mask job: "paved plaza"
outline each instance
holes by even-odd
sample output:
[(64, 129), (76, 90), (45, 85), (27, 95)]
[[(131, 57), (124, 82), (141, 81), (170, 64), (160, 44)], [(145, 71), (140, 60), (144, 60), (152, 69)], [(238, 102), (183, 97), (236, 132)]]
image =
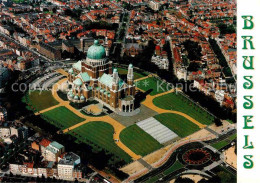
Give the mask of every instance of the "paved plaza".
[(129, 117), (124, 117), (126, 116), (119, 115), (115, 113), (110, 114), (110, 117), (118, 121), (123, 125), (127, 127), (132, 125), (136, 123), (137, 122), (139, 122), (146, 119), (146, 118), (154, 116), (158, 114), (158, 113), (153, 110), (149, 108), (144, 105), (141, 105), (140, 108), (140, 112), (137, 114), (133, 116)]

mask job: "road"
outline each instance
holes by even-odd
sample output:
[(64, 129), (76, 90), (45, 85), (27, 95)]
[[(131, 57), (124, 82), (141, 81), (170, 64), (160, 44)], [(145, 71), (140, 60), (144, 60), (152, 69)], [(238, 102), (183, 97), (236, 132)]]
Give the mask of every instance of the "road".
[[(171, 155), (166, 163), (165, 163), (160, 167), (152, 170), (148, 173), (141, 177), (135, 180), (134, 182), (144, 182), (149, 181), (152, 177), (157, 176), (161, 177), (159, 181), (162, 182), (170, 181), (171, 180), (177, 175), (182, 172), (186, 170), (186, 168), (183, 168), (173, 172), (166, 176), (162, 173), (174, 164), (177, 158), (178, 151), (179, 153), (183, 147), (184, 149), (185, 147), (190, 145), (191, 143), (188, 144), (185, 144), (182, 146), (176, 149)], [(219, 138), (213, 140), (202, 142), (197, 142), (202, 144), (205, 146), (209, 146), (213, 148), (213, 147), (208, 144), (209, 143), (218, 142), (230, 136), (235, 133), (236, 133), (236, 130), (232, 130), (225, 134), (219, 136)], [(232, 168), (225, 163), (226, 162), (218, 161), (218, 165), (222, 165), (226, 170), (233, 174), (236, 174), (236, 170)], [(218, 151), (217, 150), (218, 155), (222, 153)], [(221, 151), (223, 149), (219, 150)]]

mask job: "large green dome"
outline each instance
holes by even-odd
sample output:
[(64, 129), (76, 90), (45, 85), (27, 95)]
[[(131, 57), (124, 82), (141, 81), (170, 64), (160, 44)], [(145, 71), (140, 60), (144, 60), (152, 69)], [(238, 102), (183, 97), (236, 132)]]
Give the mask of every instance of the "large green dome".
[(87, 54), (87, 58), (92, 59), (102, 59), (106, 57), (106, 52), (104, 47), (100, 45), (98, 40), (95, 40), (93, 45), (90, 47), (89, 48)]

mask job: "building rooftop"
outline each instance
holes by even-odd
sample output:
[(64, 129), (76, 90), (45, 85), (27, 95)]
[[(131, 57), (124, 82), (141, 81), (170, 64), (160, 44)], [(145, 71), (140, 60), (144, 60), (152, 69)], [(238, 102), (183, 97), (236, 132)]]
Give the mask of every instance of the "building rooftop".
[(50, 145), (58, 149), (60, 149), (64, 148), (64, 146), (55, 141), (54, 141), (50, 143)]
[(64, 157), (58, 162), (58, 164), (69, 165), (76, 165), (80, 163), (80, 157), (76, 154), (72, 152), (67, 152), (69, 153), (66, 153)]
[(42, 140), (39, 144), (45, 147), (46, 147), (52, 142), (46, 139), (42, 139)]

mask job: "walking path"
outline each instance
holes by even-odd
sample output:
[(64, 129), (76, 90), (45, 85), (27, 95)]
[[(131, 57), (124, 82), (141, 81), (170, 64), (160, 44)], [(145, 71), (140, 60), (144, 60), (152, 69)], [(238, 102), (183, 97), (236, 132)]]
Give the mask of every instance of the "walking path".
[[(121, 131), (126, 127), (122, 125), (122, 124), (112, 118), (108, 116), (100, 117), (94, 117), (86, 116), (76, 109), (70, 105), (69, 106), (69, 101), (65, 101), (60, 98), (57, 93), (57, 90), (58, 92), (60, 86), (68, 79), (65, 78), (61, 80), (53, 86), (52, 91), (53, 96), (59, 103), (59, 104), (43, 110), (36, 113), (36, 115), (43, 113), (58, 107), (63, 106), (67, 108), (75, 114), (80, 117), (85, 119), (84, 121), (68, 128), (63, 130), (63, 133), (67, 133), (69, 131), (79, 127), (87, 123), (95, 121), (100, 121), (108, 123), (113, 126), (114, 130), (113, 140), (119, 140), (119, 136)], [(133, 152), (126, 146), (120, 141), (119, 141), (115, 143), (135, 160), (136, 160), (142, 157), (141, 156), (136, 154)]]
[(57, 69), (56, 71), (61, 74), (65, 76), (68, 76), (68, 73), (63, 69)]
[(139, 161), (142, 165), (150, 170), (151, 170), (154, 168), (144, 160), (141, 158), (139, 160), (138, 158), (138, 163)]
[(126, 146), (122, 143), (119, 139), (120, 132), (126, 127), (122, 125), (122, 124), (112, 118), (108, 116), (98, 117), (93, 117), (87, 116), (83, 114), (70, 105), (69, 106), (69, 101), (65, 101), (60, 98), (57, 93), (58, 89), (59, 91), (59, 86), (62, 86), (63, 83), (66, 82), (67, 78), (65, 78), (56, 83), (53, 87), (52, 92), (54, 98), (61, 104), (58, 105), (64, 106), (74, 113), (80, 117), (85, 119), (86, 120), (82, 122), (63, 130), (63, 133), (67, 133), (69, 131), (79, 127), (87, 123), (95, 121), (99, 121), (106, 122), (113, 126), (114, 130), (113, 140), (119, 140), (116, 144), (128, 154), (135, 160), (136, 160), (142, 157), (141, 156), (136, 154), (133, 152)]
[(51, 107), (44, 109), (34, 114), (37, 115), (38, 115), (46, 112), (54, 109), (63, 105), (59, 104), (57, 105), (55, 105)]
[[(160, 108), (155, 105), (154, 106), (153, 99), (154, 99), (161, 96), (171, 93), (175, 91), (174, 89), (173, 89), (166, 92), (157, 94), (158, 95), (150, 96), (152, 95), (147, 95), (145, 100), (141, 103), (153, 110), (159, 113), (159, 114), (164, 113), (171, 113), (180, 115), (191, 121), (191, 122), (195, 124), (200, 128), (204, 128), (207, 126), (203, 124), (202, 124), (193, 118), (186, 114), (178, 111), (168, 110)], [(145, 79), (152, 76), (148, 75), (147, 77), (140, 78), (136, 80), (135, 81), (135, 82), (138, 81)], [(146, 92), (141, 89), (137, 87), (139, 91)]]
[[(57, 92), (64, 82), (66, 82), (67, 78), (64, 78), (53, 85), (52, 92), (53, 97), (59, 102), (59, 104), (43, 110), (36, 114), (40, 114), (48, 111), (60, 106), (64, 106), (74, 113), (80, 117), (85, 119), (83, 122), (79, 123), (68, 128), (63, 130), (63, 133), (67, 133), (69, 131), (79, 127), (87, 123), (95, 121), (101, 121), (106, 122), (113, 126), (114, 130), (114, 133), (113, 138), (118, 146), (128, 154), (135, 160), (137, 160), (141, 158), (141, 156), (136, 154), (132, 151), (120, 141), (120, 137), (119, 137), (122, 130), (126, 128), (125, 126), (124, 126), (119, 122), (109, 116), (97, 117), (93, 117), (87, 116), (83, 114), (78, 110), (77, 110), (69, 104), (69, 101), (65, 101), (60, 98), (57, 93)], [(207, 127), (204, 125), (192, 118), (188, 115), (178, 111), (175, 111), (162, 109), (156, 106), (152, 102), (154, 98), (162, 96), (172, 92), (174, 92), (173, 88), (172, 90), (162, 93), (158, 94), (154, 96), (148, 95), (147, 94), (146, 99), (143, 103), (144, 105), (153, 110), (159, 113), (172, 113), (180, 115), (186, 118), (201, 128)], [(66, 76), (69, 74), (61, 68), (56, 71)], [(140, 78), (140, 79), (134, 81), (142, 80), (146, 78), (151, 77), (149, 74), (147, 77)]]
[(205, 127), (206, 130), (212, 133), (218, 137), (220, 136), (220, 134), (213, 130), (208, 127)]

